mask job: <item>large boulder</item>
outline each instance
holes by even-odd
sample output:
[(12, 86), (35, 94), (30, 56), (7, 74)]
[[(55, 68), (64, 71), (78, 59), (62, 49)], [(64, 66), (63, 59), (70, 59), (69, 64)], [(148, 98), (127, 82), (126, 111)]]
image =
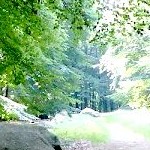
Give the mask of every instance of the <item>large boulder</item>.
[(79, 113), (82, 114), (87, 114), (93, 117), (100, 117), (100, 113), (99, 112), (94, 110), (90, 108), (86, 108), (84, 109)]
[(62, 111), (56, 114), (54, 118), (53, 118), (51, 122), (59, 123), (64, 121), (66, 119), (70, 118), (70, 117), (66, 110), (62, 110)]
[(62, 111), (56, 114), (55, 116), (50, 122), (49, 126), (53, 128), (54, 127), (58, 124), (61, 123), (65, 122), (66, 120), (70, 120), (71, 122), (71, 116), (69, 116), (68, 112), (66, 110), (62, 110)]
[(57, 137), (53, 134), (49, 132), (46, 128), (29, 124), (25, 124), (9, 123), (0, 123), (0, 150), (61, 150), (60, 143)]

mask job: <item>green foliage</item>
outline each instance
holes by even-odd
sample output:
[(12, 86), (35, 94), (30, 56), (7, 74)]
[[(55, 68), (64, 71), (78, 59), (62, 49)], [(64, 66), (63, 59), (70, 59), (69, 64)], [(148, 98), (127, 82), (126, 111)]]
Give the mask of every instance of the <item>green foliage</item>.
[(150, 7), (149, 5), (149, 1), (138, 0), (136, 1), (118, 1), (113, 4), (110, 3), (112, 2), (104, 2), (100, 4), (98, 4), (99, 9), (96, 10), (102, 15), (99, 19), (95, 24), (96, 24), (93, 28), (93, 33), (89, 41), (93, 41), (99, 44), (107, 47), (107, 45), (118, 45), (118, 41), (122, 40), (125, 36), (128, 39), (127, 37), (129, 37), (135, 34), (141, 36), (146, 33), (145, 32), (149, 31), (149, 23), (150, 25), (149, 16), (149, 11)]
[[(0, 34), (0, 87), (9, 86), (13, 92), (16, 101), (23, 103), (29, 106), (29, 111), (33, 111), (34, 114), (41, 112), (54, 112), (64, 107), (63, 105), (68, 105), (70, 101), (75, 103), (75, 100), (70, 97), (70, 93), (81, 90), (81, 86), (86, 79), (93, 84), (93, 88), (98, 95), (98, 100), (102, 93), (99, 90), (102, 85), (99, 82), (99, 73), (95, 72), (91, 66), (98, 62), (99, 55), (103, 55), (109, 53), (109, 49), (114, 50), (111, 56), (114, 59), (121, 58), (126, 61), (125, 72), (124, 76), (116, 71), (120, 66), (110, 68), (105, 58), (106, 65), (100, 64), (114, 75), (114, 80), (112, 87), (118, 86), (118, 82), (124, 78), (131, 80), (137, 80), (149, 77), (150, 65), (142, 62), (144, 58), (149, 59), (150, 55), (149, 50), (149, 34), (147, 34), (149, 29), (149, 1), (137, 0), (139, 1), (130, 1), (129, 4), (120, 4), (111, 8), (111, 4), (101, 3), (95, 0), (54, 0), (56, 1), (48, 0), (41, 1), (33, 0), (26, 0), (22, 1), (18, 0), (1, 0), (0, 3)], [(115, 98), (124, 101), (126, 97), (120, 97), (121, 94), (116, 93)], [(142, 99), (146, 102), (146, 97)], [(111, 18), (107, 18), (110, 14)], [(108, 86), (104, 89), (107, 90)], [(121, 93), (124, 93), (123, 89)], [(137, 97), (132, 95), (131, 97)]]
[(150, 97), (149, 90), (150, 84), (150, 80), (137, 80), (133, 87), (131, 89), (129, 93), (130, 95), (130, 102), (131, 104), (129, 105), (132, 105), (137, 108), (144, 107), (149, 107), (150, 105), (149, 99)]
[(0, 104), (0, 121), (7, 121), (14, 120), (18, 120), (18, 116), (14, 115), (16, 114), (6, 112), (3, 106)]
[[(124, 40), (124, 43), (120, 42), (120, 45), (117, 46), (112, 50), (111, 57), (108, 59), (113, 61), (111, 62), (114, 66), (111, 71), (114, 77), (115, 76), (121, 76), (119, 82), (119, 87), (116, 87), (116, 90), (114, 94), (109, 97), (113, 96), (111, 97), (113, 98), (115, 94), (115, 96), (116, 100), (120, 101), (120, 100), (124, 101), (124, 98), (120, 98), (120, 95), (118, 98), (118, 91), (121, 91), (121, 96), (126, 95), (128, 96), (127, 101), (129, 100), (133, 107), (142, 107), (144, 106), (149, 107), (149, 98), (148, 90), (150, 86), (149, 79), (149, 72), (150, 70), (148, 62), (150, 55), (148, 50), (149, 44), (149, 39), (147, 39), (147, 35), (143, 35), (141, 38), (140, 36), (136, 37), (137, 36), (128, 37), (128, 41)], [(115, 60), (115, 59), (119, 59), (117, 58), (121, 58), (122, 65), (118, 63), (116, 65)], [(105, 65), (108, 69), (109, 71), (109, 64)], [(116, 68), (117, 71), (114, 71), (113, 68)]]
[[(122, 6), (121, 3), (117, 6), (113, 8), (112, 12), (112, 16), (113, 20), (107, 23), (106, 22), (107, 36), (103, 38), (105, 42), (107, 38), (112, 37), (112, 40), (108, 40), (109, 44), (103, 59), (101, 59), (101, 70), (107, 70), (111, 73), (111, 78), (113, 78), (113, 84), (117, 78), (119, 76), (118, 85), (114, 86), (114, 93), (108, 97), (115, 99), (114, 98), (118, 101), (122, 101), (124, 104), (124, 101), (132, 103), (133, 107), (140, 107), (144, 106), (149, 107), (148, 101), (149, 97), (148, 90), (150, 85), (148, 80), (149, 78), (149, 64), (148, 64), (150, 57), (149, 49), (150, 43), (149, 38), (150, 40), (149, 27), (149, 1), (137, 0), (139, 1), (131, 1), (123, 4)], [(109, 33), (111, 28), (114, 30), (113, 34)], [(137, 88), (137, 84), (140, 84), (139, 88)], [(114, 44), (114, 38), (117, 41)]]
[[(7, 1), (2, 0), (0, 3), (0, 11), (1, 15), (0, 18), (1, 24), (0, 33), (1, 31), (0, 40), (0, 86), (3, 88), (6, 84), (10, 86), (16, 94), (15, 99), (20, 102), (27, 104), (29, 107), (34, 109), (35, 106), (38, 111), (44, 111), (47, 104), (49, 104), (48, 107), (52, 106), (48, 109), (52, 109), (55, 101), (59, 101), (59, 104), (63, 103), (69, 103), (70, 98), (69, 97), (71, 91), (77, 87), (75, 80), (77, 79), (77, 75), (74, 71), (70, 71), (70, 68), (63, 64), (64, 61), (68, 61), (66, 57), (70, 57), (69, 54), (64, 53), (69, 50), (68, 43), (77, 44), (80, 38), (82, 38), (82, 26), (85, 26), (83, 11), (81, 13), (82, 7), (86, 8), (90, 6), (83, 6), (82, 1), (71, 1), (66, 3), (63, 1), (45, 1), (41, 2), (37, 1), (21, 1), (17, 0)], [(22, 90), (19, 90), (21, 83), (22, 85)], [(36, 105), (41, 106), (37, 108)], [(27, 81), (30, 79), (32, 82)], [(38, 83), (38, 86), (34, 85)]]
[(121, 104), (119, 105), (126, 105), (129, 101), (129, 97), (128, 93), (126, 93), (120, 90), (121, 91), (116, 91), (116, 92), (112, 94), (107, 96), (109, 98), (119, 103)]

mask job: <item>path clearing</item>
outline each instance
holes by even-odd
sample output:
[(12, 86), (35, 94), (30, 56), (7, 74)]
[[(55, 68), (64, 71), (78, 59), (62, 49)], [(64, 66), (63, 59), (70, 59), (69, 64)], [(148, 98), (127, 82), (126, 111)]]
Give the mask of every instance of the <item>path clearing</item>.
[(135, 133), (127, 128), (121, 125), (116, 123), (117, 124), (109, 124), (107, 127), (109, 131), (110, 135), (110, 141), (106, 143), (100, 144), (99, 146), (97, 145), (96, 144), (93, 148), (93, 150), (150, 150), (150, 141), (147, 140), (142, 136), (136, 133)]
[(109, 124), (108, 127), (108, 129), (110, 133), (110, 139), (107, 143), (95, 144), (90, 143), (92, 142), (86, 141), (81, 141), (75, 142), (65, 149), (63, 150), (150, 150), (150, 141), (147, 140), (142, 136), (133, 132), (127, 128), (119, 124)]
[[(116, 120), (109, 122), (105, 121), (105, 117), (104, 115), (104, 120), (101, 118), (106, 124), (106, 129), (108, 130), (109, 134), (109, 139), (106, 143), (102, 143), (94, 144), (88, 141), (83, 141), (83, 140), (75, 142), (74, 142), (68, 147), (63, 150), (150, 150), (150, 142), (141, 135), (132, 131), (133, 130), (128, 128), (130, 127), (124, 126), (126, 125), (119, 122), (121, 121)], [(140, 123), (137, 118), (137, 113), (126, 111), (128, 112), (123, 112), (123, 116), (128, 118), (129, 119), (134, 123)], [(147, 119), (145, 123), (147, 123), (149, 116), (147, 115), (142, 116)], [(141, 121), (144, 123), (144, 120)], [(120, 111), (119, 113), (121, 113)], [(112, 114), (111, 112), (110, 114)], [(109, 115), (108, 113), (107, 115)], [(123, 117), (122, 119), (124, 119)], [(95, 123), (94, 121), (93, 123)], [(87, 124), (89, 124), (88, 122)]]

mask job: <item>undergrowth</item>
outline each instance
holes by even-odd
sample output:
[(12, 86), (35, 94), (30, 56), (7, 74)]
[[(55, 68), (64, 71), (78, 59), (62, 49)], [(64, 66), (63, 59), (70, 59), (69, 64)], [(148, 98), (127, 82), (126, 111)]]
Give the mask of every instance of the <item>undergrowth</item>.
[(18, 116), (12, 113), (10, 113), (6, 112), (3, 106), (3, 105), (0, 104), (0, 121), (7, 121), (14, 120), (18, 120)]
[(108, 139), (108, 133), (105, 127), (105, 123), (101, 120), (97, 118), (94, 118), (88, 115), (78, 115), (78, 117), (74, 117), (71, 119), (69, 119), (62, 123), (60, 123), (55, 126), (54, 133), (58, 135), (61, 138), (67, 140), (90, 140), (90, 141), (95, 143), (100, 142), (106, 142)]

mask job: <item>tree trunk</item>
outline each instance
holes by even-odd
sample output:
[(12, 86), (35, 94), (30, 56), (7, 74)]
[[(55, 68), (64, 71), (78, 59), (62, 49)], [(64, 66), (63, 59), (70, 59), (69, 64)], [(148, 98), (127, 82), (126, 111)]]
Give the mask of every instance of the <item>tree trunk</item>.
[(7, 84), (6, 86), (2, 88), (2, 95), (6, 97), (10, 96), (9, 95), (9, 89)]

